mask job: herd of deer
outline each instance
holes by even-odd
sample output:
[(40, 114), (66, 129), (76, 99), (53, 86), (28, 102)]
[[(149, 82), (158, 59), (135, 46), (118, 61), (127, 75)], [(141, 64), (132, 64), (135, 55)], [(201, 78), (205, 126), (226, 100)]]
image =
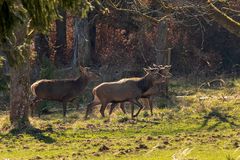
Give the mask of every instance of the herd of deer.
[[(120, 103), (120, 107), (125, 114), (124, 102), (129, 102), (133, 104), (131, 110), (131, 114), (132, 118), (136, 117), (144, 107), (139, 101), (140, 98), (146, 98), (150, 106), (151, 114), (153, 114), (152, 109), (153, 108), (152, 104), (151, 97), (159, 93), (159, 85), (164, 84), (171, 75), (170, 71), (171, 66), (153, 65), (153, 67), (144, 68), (145, 74), (143, 77), (139, 77), (125, 78), (118, 81), (110, 82), (105, 82), (93, 88), (92, 93), (94, 98), (92, 102), (87, 105), (87, 109), (85, 119), (89, 117), (87, 116), (92, 112), (92, 108), (97, 105), (101, 105), (100, 112), (103, 117), (105, 116), (104, 112), (108, 104), (111, 103), (111, 107), (109, 112), (109, 116), (115, 107)], [(92, 71), (87, 67), (80, 67), (80, 76), (76, 79), (62, 79), (50, 80), (44, 79), (37, 81), (31, 85), (31, 91), (34, 97), (30, 107), (32, 114), (36, 107), (36, 102), (43, 100), (51, 100), (58, 101), (63, 103), (63, 116), (66, 117), (67, 106), (67, 102), (71, 102), (76, 98), (81, 95), (88, 84), (89, 81), (95, 79), (100, 76), (100, 75)], [(134, 104), (140, 108), (135, 115), (134, 113)]]

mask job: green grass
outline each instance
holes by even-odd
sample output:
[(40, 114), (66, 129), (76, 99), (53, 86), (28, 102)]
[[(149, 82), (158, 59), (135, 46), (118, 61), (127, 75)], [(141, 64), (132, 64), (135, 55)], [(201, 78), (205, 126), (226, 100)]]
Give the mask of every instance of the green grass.
[[(2, 132), (0, 134), (0, 159), (85, 159), (89, 159), (93, 160), (97, 159), (110, 160), (120, 159), (125, 160), (133, 159), (150, 160), (225, 160), (239, 159), (240, 155), (240, 81), (236, 80), (231, 82), (231, 86), (215, 90), (211, 89), (198, 90), (193, 86), (187, 86), (183, 88), (180, 82), (172, 82), (171, 91), (180, 96), (172, 96), (172, 101), (169, 107), (165, 108), (155, 108), (153, 117), (148, 116), (147, 111), (143, 111), (137, 120), (130, 120), (128, 115), (123, 115), (120, 111), (116, 111), (110, 118), (101, 118), (96, 110), (95, 116), (88, 120), (83, 120), (84, 111), (73, 111), (69, 112), (67, 118), (63, 119), (60, 113), (45, 115), (40, 118), (31, 118), (32, 125), (42, 131), (32, 131), (27, 133), (17, 134), (11, 134), (4, 130), (9, 127), (9, 121), (7, 116), (3, 114), (0, 117)], [(159, 99), (156, 99), (155, 104), (159, 104)]]

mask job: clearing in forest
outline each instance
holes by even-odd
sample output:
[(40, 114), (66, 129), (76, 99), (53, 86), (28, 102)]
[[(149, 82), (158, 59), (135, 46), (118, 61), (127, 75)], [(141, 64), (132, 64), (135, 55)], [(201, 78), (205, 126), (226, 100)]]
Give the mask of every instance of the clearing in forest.
[(63, 121), (61, 112), (57, 112), (48, 115), (44, 115), (40, 118), (31, 118), (32, 125), (39, 129), (20, 134), (13, 134), (7, 133), (4, 129), (8, 128), (9, 122), (6, 113), (2, 113), (0, 119), (1, 122), (0, 127), (2, 131), (0, 135), (0, 159), (9, 159), (13, 160), (18, 159), (80, 159), (100, 159), (107, 160), (114, 159), (169, 160), (235, 160), (240, 159), (240, 80), (227, 81), (226, 87), (215, 89), (203, 89), (197, 90), (197, 87), (176, 82), (171, 82), (170, 88), (172, 100), (167, 107), (155, 107), (161, 106), (159, 98), (155, 99), (154, 116), (151, 117), (147, 109), (142, 112), (137, 120), (130, 120), (130, 115), (123, 115), (120, 111), (116, 110), (110, 118), (100, 118), (99, 111), (99, 106), (96, 110), (95, 117), (88, 120), (82, 120), (85, 112), (72, 110)]

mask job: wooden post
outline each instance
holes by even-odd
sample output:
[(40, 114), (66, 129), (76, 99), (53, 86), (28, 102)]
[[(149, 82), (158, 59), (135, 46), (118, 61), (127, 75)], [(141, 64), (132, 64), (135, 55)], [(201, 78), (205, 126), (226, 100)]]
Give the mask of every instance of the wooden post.
[[(165, 62), (166, 62), (166, 65), (170, 65), (171, 63), (171, 48), (168, 48)], [(167, 106), (170, 104), (168, 103), (169, 101), (168, 102), (169, 94), (168, 95), (169, 91), (168, 87), (169, 83), (168, 79), (167, 79), (165, 88), (165, 92), (166, 96)]]
[(171, 48), (168, 48), (167, 57), (167, 65), (170, 65), (171, 63)]

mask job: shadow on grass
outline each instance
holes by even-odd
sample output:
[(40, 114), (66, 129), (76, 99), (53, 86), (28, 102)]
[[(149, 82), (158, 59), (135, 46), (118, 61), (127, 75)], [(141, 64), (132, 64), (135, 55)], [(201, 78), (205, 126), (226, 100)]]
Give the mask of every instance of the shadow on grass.
[(144, 123), (151, 124), (156, 124), (154, 125), (160, 124), (160, 122), (148, 120), (143, 120), (145, 119), (139, 120), (137, 118), (136, 122)]
[(232, 127), (236, 127), (240, 126), (234, 123), (234, 122), (229, 120), (229, 118), (233, 118), (232, 117), (226, 114), (222, 113), (221, 113), (217, 110), (215, 109), (213, 110), (205, 116), (204, 117), (205, 120), (204, 120), (202, 125), (201, 125), (200, 129), (203, 128), (208, 125), (208, 122), (213, 118), (219, 119), (218, 120), (218, 122), (208, 128), (208, 130), (212, 130), (216, 128), (218, 126), (223, 123), (227, 123)]
[(7, 138), (11, 138), (12, 136), (16, 136), (16, 137), (22, 134), (26, 134), (31, 136), (38, 140), (43, 142), (49, 144), (56, 142), (56, 140), (49, 136), (43, 134), (49, 130), (42, 130), (35, 128), (31, 126), (25, 129), (19, 130), (20, 129), (15, 129), (11, 130), (8, 134), (4, 135), (3, 136), (2, 134), (0, 139)]

